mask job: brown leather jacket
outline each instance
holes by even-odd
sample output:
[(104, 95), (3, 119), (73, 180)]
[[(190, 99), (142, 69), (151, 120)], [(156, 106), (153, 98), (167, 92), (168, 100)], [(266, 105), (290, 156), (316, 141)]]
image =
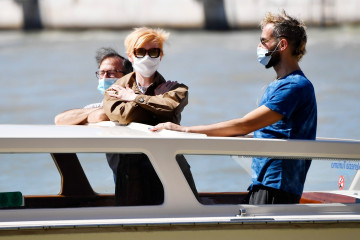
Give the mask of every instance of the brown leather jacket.
[(121, 124), (127, 124), (131, 122), (135, 122), (153, 125), (163, 122), (169, 121), (174, 123), (179, 124), (181, 119), (181, 113), (188, 102), (188, 87), (183, 84), (178, 84), (173, 87), (166, 93), (159, 95), (155, 95), (154, 90), (162, 83), (166, 82), (162, 75), (156, 72), (154, 82), (147, 90), (144, 95), (137, 86), (135, 79), (135, 72), (128, 74), (118, 80), (115, 84), (124, 87), (128, 86), (138, 95), (134, 101), (126, 102), (114, 97), (110, 97), (105, 91), (103, 106), (104, 111), (111, 121), (117, 121)]

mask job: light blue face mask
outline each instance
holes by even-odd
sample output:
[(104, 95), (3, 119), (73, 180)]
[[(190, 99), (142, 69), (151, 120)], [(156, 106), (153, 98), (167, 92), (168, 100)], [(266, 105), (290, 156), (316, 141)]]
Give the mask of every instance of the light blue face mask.
[(269, 50), (265, 48), (259, 47), (257, 47), (257, 58), (259, 62), (265, 66), (268, 64), (272, 56), (272, 55), (269, 54)]
[(99, 79), (98, 87), (97, 88), (101, 94), (102, 95), (104, 95), (105, 90), (106, 90), (118, 80), (118, 78), (102, 78), (104, 79)]
[(281, 42), (279, 42), (276, 47), (274, 51), (269, 51), (268, 49), (260, 47), (257, 47), (257, 58), (259, 62), (265, 66), (268, 64), (271, 59), (272, 56), (275, 51), (279, 51), (277, 49), (280, 43)]

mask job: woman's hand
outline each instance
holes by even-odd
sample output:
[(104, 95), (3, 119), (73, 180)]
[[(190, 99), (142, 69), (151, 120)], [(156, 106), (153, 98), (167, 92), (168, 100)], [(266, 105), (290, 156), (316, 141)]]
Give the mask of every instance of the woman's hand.
[(162, 123), (158, 124), (152, 128), (148, 129), (153, 132), (159, 131), (163, 129), (165, 129), (177, 131), (182, 132), (186, 132), (186, 127), (181, 126), (170, 122), (165, 122), (167, 123)]
[(112, 85), (110, 89), (107, 90), (109, 96), (115, 97), (123, 101), (134, 101), (136, 97), (136, 95), (132, 89), (128, 86), (125, 88), (118, 85)]

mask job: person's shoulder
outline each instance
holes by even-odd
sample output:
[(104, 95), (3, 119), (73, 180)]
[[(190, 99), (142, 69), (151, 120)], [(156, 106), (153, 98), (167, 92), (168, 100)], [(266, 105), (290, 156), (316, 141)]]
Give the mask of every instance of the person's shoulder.
[(188, 86), (182, 83), (176, 83), (178, 84), (174, 86), (177, 87), (179, 87), (184, 88), (188, 90)]
[(295, 75), (294, 80), (294, 81), (299, 88), (313, 88), (313, 85), (311, 81), (301, 72), (301, 74), (299, 74)]
[(282, 82), (284, 84), (290, 84), (295, 87), (307, 87), (312, 86), (312, 84), (309, 80), (301, 70), (298, 70), (288, 75)]
[(305, 81), (309, 81), (305, 75), (301, 70), (296, 70), (298, 71), (295, 71), (287, 76), (286, 79), (290, 81), (299, 81), (297, 82)]
[(294, 94), (292, 95), (301, 96), (306, 96), (310, 94), (314, 94), (315, 91), (314, 88), (313, 84), (309, 80), (302, 71), (297, 71), (288, 78), (287, 81), (288, 86), (289, 90)]
[(302, 92), (314, 91), (312, 90), (314, 89), (312, 85), (312, 84), (301, 71), (297, 71), (290, 74), (284, 78), (277, 80), (274, 81), (269, 84), (268, 91), (271, 92), (279, 92), (277, 91), (286, 92), (290, 92), (294, 95), (296, 95)]
[(179, 88), (183, 88), (187, 90), (188, 90), (188, 86), (182, 83), (176, 82), (178, 81), (169, 80), (165, 80), (165, 78), (158, 72), (157, 71), (156, 80), (154, 80), (158, 83), (156, 84), (168, 83), (172, 85), (173, 86), (169, 89), (172, 90)]
[(188, 90), (188, 86), (182, 83), (178, 83), (177, 81), (176, 81), (169, 80), (165, 82), (171, 84), (171, 86), (170, 90), (182, 89), (186, 91)]

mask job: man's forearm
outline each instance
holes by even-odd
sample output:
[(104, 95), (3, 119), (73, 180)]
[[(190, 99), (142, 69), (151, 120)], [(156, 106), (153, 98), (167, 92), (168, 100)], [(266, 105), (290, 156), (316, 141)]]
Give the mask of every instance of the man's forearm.
[(89, 114), (87, 118), (87, 123), (97, 123), (103, 121), (109, 121), (109, 119), (107, 115), (105, 113), (103, 109), (104, 108), (99, 108), (94, 111), (90, 113)]
[(87, 108), (83, 109), (72, 109), (59, 114), (55, 117), (55, 124), (58, 125), (82, 125), (88, 123), (88, 118), (89, 114), (97, 110), (99, 108)]

